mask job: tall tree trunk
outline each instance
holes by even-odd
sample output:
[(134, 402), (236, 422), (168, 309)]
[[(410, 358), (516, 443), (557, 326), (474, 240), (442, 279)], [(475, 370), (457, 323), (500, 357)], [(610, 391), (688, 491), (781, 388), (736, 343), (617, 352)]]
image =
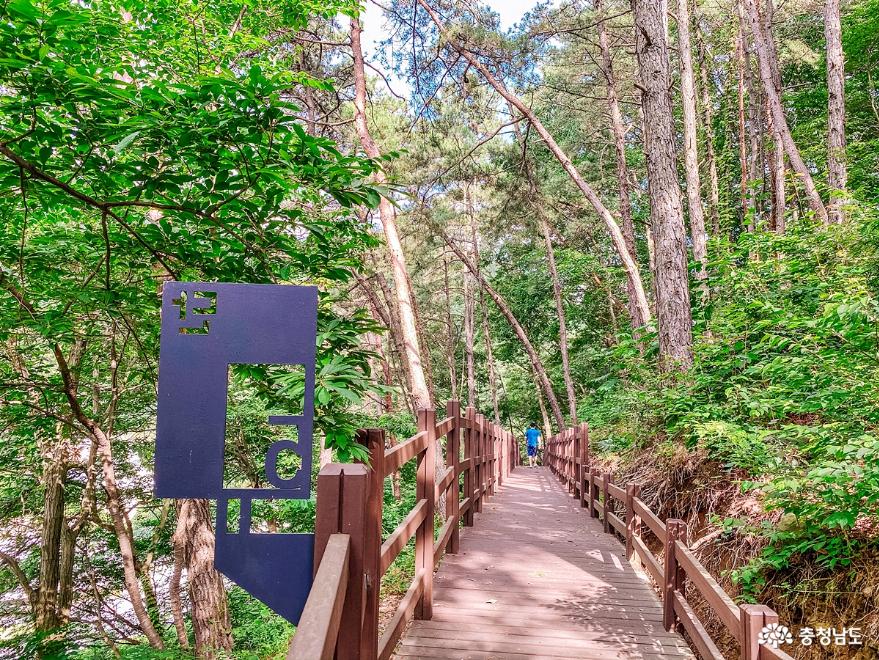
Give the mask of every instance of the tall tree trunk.
[(465, 326), (465, 350), (466, 366), (467, 388), (467, 405), (478, 408), (478, 402), (476, 388), (476, 383), (474, 349), (475, 338), (474, 337), (474, 295), (470, 281), (472, 278), (465, 273), (464, 278), (464, 290), (465, 312), (464, 324)]
[(745, 88), (746, 70), (749, 66), (747, 61), (746, 36), (744, 25), (740, 23), (736, 45), (737, 73), (737, 107), (738, 111), (737, 118), (740, 176), (740, 196), (741, 220), (743, 224), (748, 224), (750, 215), (749, 210), (749, 205), (748, 187), (749, 175), (747, 137), (747, 132), (745, 116)]
[[(773, 120), (770, 106), (767, 99), (765, 114), (772, 130), (772, 140), (769, 152), (769, 165), (772, 190), (772, 229), (781, 235), (785, 232), (786, 190), (784, 151), (784, 146), (781, 135)], [(772, 76), (776, 92), (780, 98), (782, 91), (782, 85), (778, 61), (777, 51), (774, 40), (769, 40), (770, 49), (768, 54), (771, 62)], [(774, 12), (774, 0), (766, 0), (765, 9), (763, 16), (765, 33), (770, 35)]]
[(448, 260), (443, 256), (446, 327), (447, 336), (446, 339), (446, 350), (449, 373), (451, 399), (457, 401), (458, 397), (456, 366), (455, 358), (456, 354), (455, 347), (456, 343), (455, 339), (456, 335), (453, 322), (451, 308), (451, 297), (448, 267)]
[(748, 230), (753, 233), (762, 223), (762, 210), (759, 198), (760, 188), (764, 173), (762, 161), (762, 144), (763, 126), (761, 109), (762, 105), (760, 90), (752, 73), (750, 64), (751, 60), (746, 49), (745, 58), (745, 79), (748, 102), (748, 174), (748, 207), (750, 211)]
[(186, 649), (190, 648), (188, 636), (185, 624), (185, 620), (181, 595), (181, 588), (182, 576), (186, 561), (185, 552), (185, 522), (181, 516), (186, 500), (176, 500), (175, 504), (177, 520), (177, 526), (172, 538), (173, 570), (169, 584), (169, 601), (178, 642), (181, 648)]
[(383, 304), (375, 293), (369, 280), (358, 278), (359, 283), (367, 294), (373, 314), (376, 319), (381, 318), (382, 323), (388, 328), (390, 341), (394, 348), (393, 353), (397, 360), (398, 374), (402, 376), (399, 380), (407, 406), (414, 412), (412, 404), (412, 399), (409, 395), (408, 385), (411, 381), (409, 374), (409, 365), (406, 358), (404, 334), (402, 330), (399, 315), (399, 307), (393, 303), (393, 296), (383, 275), (377, 271), (374, 278), (382, 293)]
[(565, 382), (571, 424), (575, 426), (577, 418), (577, 412), (575, 392), (570, 367), (566, 318), (561, 283), (556, 264), (549, 223), (542, 209), (537, 212), (545, 244), (548, 264), (553, 287), (553, 292), (559, 324), (559, 345), (562, 362), (564, 383)]
[(479, 300), (481, 312), (483, 337), (486, 349), (486, 360), (489, 376), (489, 380), (495, 423), (501, 425), (498, 390), (498, 378), (494, 361), (487, 306), (481, 291)]
[[(607, 86), (607, 101), (616, 159), (617, 184), (621, 225), (625, 243), (633, 261), (637, 264), (637, 253), (633, 218), (630, 195), (629, 172), (626, 159), (625, 129), (619, 102), (611, 52), (608, 40), (604, 16), (599, 19), (598, 28), (599, 46), (601, 51), (602, 71)], [(633, 289), (631, 280), (627, 280), (628, 307), (632, 329), (641, 328), (647, 322), (642, 317), (640, 308), (637, 303), (637, 292)], [(595, 0), (594, 5), (596, 12), (603, 13), (602, 0)]]
[[(430, 409), (433, 404), (425, 377), (415, 315), (404, 254), (398, 231), (394, 206), (385, 198), (381, 198), (379, 212), (386, 239), (395, 287), (395, 301), (399, 309), (399, 317), (404, 340), (404, 353), (408, 366), (408, 375), (410, 379), (410, 389), (415, 409)], [(363, 149), (370, 158), (379, 159), (381, 154), (369, 131), (366, 116), (366, 82), (361, 42), (361, 25), (359, 19), (351, 18), (350, 38), (354, 62), (355, 96), (354, 102), (356, 130)], [(384, 184), (386, 180), (382, 171), (375, 174), (376, 184)]]
[(141, 593), (141, 589), (137, 574), (135, 550), (132, 536), (130, 532), (130, 526), (115, 475), (115, 469), (110, 439), (98, 426), (89, 420), (93, 426), (89, 430), (97, 444), (103, 471), (103, 484), (107, 499), (108, 508), (119, 546), (123, 567), (123, 577), (136, 618), (151, 646), (162, 649), (165, 644), (153, 625)]
[(706, 158), (705, 165), (708, 173), (709, 183), (708, 189), (709, 199), (709, 210), (712, 232), (715, 236), (719, 235), (720, 229), (719, 210), (720, 206), (719, 193), (719, 181), (714, 142), (714, 113), (711, 92), (712, 87), (711, 76), (712, 60), (709, 55), (704, 34), (700, 26), (696, 31), (699, 57), (699, 63), (702, 116)]
[(227, 600), (222, 578), (214, 566), (215, 539), (211, 521), (210, 502), (200, 499), (182, 500), (178, 515), (178, 523), (174, 543), (183, 544), (196, 654), (199, 658), (214, 658), (232, 650), (233, 644)]
[(538, 354), (530, 340), (525, 330), (519, 322), (506, 300), (493, 288), (468, 257), (455, 243), (444, 235), (440, 236), (473, 275), (507, 320), (528, 355), (539, 382), (548, 400), (559, 429), (566, 428), (563, 415), (546, 370)]
[(558, 144), (530, 107), (508, 89), (478, 58), (475, 53), (459, 43), (446, 27), (437, 14), (425, 0), (416, 0), (418, 4), (426, 10), (448, 45), (468, 61), (503, 98), (517, 109), (530, 123), (573, 182), (588, 200), (605, 225), (636, 295), (636, 299), (646, 324), (650, 321), (650, 312), (640, 273), (634, 260), (626, 245), (625, 240), (617, 222), (597, 194), (581, 175), (571, 160)]
[(685, 369), (692, 365), (692, 326), (688, 278), (686, 237), (676, 165), (675, 136), (670, 89), (669, 61), (665, 26), (666, 0), (632, 0), (636, 31), (636, 49), (640, 72), (645, 133), (644, 137), (651, 207), (650, 216), (656, 251), (656, 303), (659, 337), (660, 361), (664, 369)]
[(678, 39), (683, 115), (684, 157), (688, 213), (689, 217), (694, 257), (698, 264), (696, 279), (700, 281), (700, 287), (703, 297), (707, 298), (709, 291), (707, 283), (707, 238), (705, 226), (704, 211), (701, 198), (701, 184), (699, 172), (696, 92), (690, 36), (690, 16), (688, 4), (691, 0), (677, 0), (678, 10)]
[(43, 505), (40, 550), (39, 581), (36, 594), (35, 613), (36, 630), (48, 631), (59, 627), (58, 607), (62, 535), (65, 524), (64, 517), (64, 481), (66, 474), (67, 442), (61, 433), (57, 433), (53, 443), (48, 447), (44, 457), (45, 466), (43, 472)]
[(847, 175), (845, 123), (844, 55), (841, 40), (840, 0), (826, 0), (825, 11), (826, 62), (827, 70), (828, 106), (828, 186), (830, 190), (830, 201), (828, 207), (829, 223), (842, 223), (845, 218), (843, 207), (846, 201)]
[(809, 170), (792, 138), (781, 103), (780, 94), (776, 91), (773, 78), (770, 41), (772, 37), (771, 33), (764, 30), (756, 4), (756, 0), (742, 0), (745, 10), (744, 12), (753, 36), (763, 90), (767, 94), (773, 123), (781, 135), (784, 149), (792, 168), (802, 181), (811, 208), (817, 217), (825, 224), (829, 222), (828, 214)]

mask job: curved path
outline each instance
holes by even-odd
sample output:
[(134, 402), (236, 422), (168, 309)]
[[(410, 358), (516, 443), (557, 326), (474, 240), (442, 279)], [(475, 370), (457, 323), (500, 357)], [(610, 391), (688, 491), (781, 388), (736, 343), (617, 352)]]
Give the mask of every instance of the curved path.
[(663, 630), (661, 603), (649, 584), (625, 559), (623, 547), (565, 491), (547, 468), (520, 467), (507, 477), (497, 495), (486, 502), (477, 525), (462, 531), (459, 555), (446, 555), (435, 577), (432, 621), (414, 621), (397, 648), (396, 658), (420, 658), (516, 660), (528, 658), (628, 659), (645, 658), (663, 659), (695, 657), (681, 636)]

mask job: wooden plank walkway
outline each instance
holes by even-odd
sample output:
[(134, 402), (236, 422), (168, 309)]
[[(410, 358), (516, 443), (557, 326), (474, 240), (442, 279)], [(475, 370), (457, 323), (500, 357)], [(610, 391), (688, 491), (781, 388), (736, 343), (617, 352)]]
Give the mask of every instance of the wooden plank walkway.
[(547, 468), (521, 467), (514, 471), (494, 498), (487, 501), (474, 527), (463, 530), (459, 555), (446, 555), (435, 578), (433, 620), (413, 622), (398, 646), (396, 658), (424, 658), (500, 660), (579, 658), (584, 659), (639, 658), (650, 659), (695, 658), (681, 636), (663, 630), (661, 604), (645, 578), (639, 576), (625, 559), (623, 545), (606, 533), (562, 487)]

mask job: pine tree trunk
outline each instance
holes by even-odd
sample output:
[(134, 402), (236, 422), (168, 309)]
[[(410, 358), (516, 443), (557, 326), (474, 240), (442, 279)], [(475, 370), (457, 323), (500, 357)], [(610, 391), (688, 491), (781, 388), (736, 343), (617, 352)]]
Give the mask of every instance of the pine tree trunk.
[(700, 281), (700, 290), (706, 299), (709, 292), (707, 282), (707, 238), (705, 226), (704, 211), (701, 198), (701, 184), (699, 170), (696, 95), (696, 89), (692, 59), (692, 48), (690, 38), (690, 17), (688, 4), (691, 0), (677, 0), (678, 8), (678, 39), (683, 113), (683, 124), (685, 175), (689, 217), (694, 257), (698, 265), (695, 278)]
[(164, 647), (164, 643), (153, 625), (141, 593), (141, 589), (137, 574), (135, 550), (129, 522), (115, 476), (115, 469), (110, 441), (104, 432), (96, 426), (90, 429), (97, 444), (103, 471), (103, 484), (107, 499), (107, 505), (119, 546), (123, 567), (123, 578), (135, 616), (150, 645), (160, 649)]
[(66, 442), (61, 433), (57, 433), (51, 447), (44, 453), (43, 486), (43, 504), (41, 526), (39, 577), (34, 613), (36, 629), (40, 631), (49, 631), (59, 627), (58, 607), (62, 536), (64, 525), (64, 480), (66, 473)]
[(469, 276), (465, 274), (464, 279), (464, 290), (465, 312), (464, 324), (465, 326), (465, 346), (467, 389), (467, 405), (472, 406), (478, 409), (478, 401), (476, 387), (474, 348), (475, 339), (474, 336), (474, 296)]
[(709, 183), (709, 211), (712, 232), (715, 236), (720, 234), (720, 225), (719, 212), (720, 208), (719, 191), (719, 180), (714, 143), (714, 113), (711, 92), (712, 86), (710, 73), (712, 66), (702, 30), (696, 29), (700, 67), (702, 121), (704, 136), (706, 159), (705, 165), (708, 173)]
[[(773, 121), (770, 107), (767, 99), (765, 114), (771, 130), (771, 145), (768, 156), (771, 183), (772, 213), (772, 228), (776, 233), (781, 234), (785, 233), (786, 191), (784, 148), (780, 132)], [(778, 66), (777, 50), (774, 41), (770, 39), (769, 43), (770, 49), (768, 54), (771, 62), (772, 75), (776, 93), (780, 96), (782, 92), (782, 86), (780, 72)], [(764, 30), (766, 34), (770, 34), (774, 11), (774, 0), (766, 0), (765, 10), (763, 14)]]
[[(384, 230), (395, 287), (395, 302), (398, 308), (403, 339), (404, 357), (407, 363), (413, 407), (417, 409), (430, 409), (433, 405), (425, 376), (414, 308), (409, 284), (405, 258), (398, 230), (394, 206), (385, 198), (381, 198), (379, 212)], [(366, 82), (361, 44), (361, 26), (358, 18), (352, 18), (350, 35), (354, 64), (355, 94), (355, 126), (363, 149), (370, 158), (379, 159), (381, 154), (369, 131), (366, 118)], [(387, 180), (380, 170), (375, 176), (376, 184), (384, 184)]]
[(748, 187), (749, 175), (747, 138), (745, 114), (745, 88), (746, 68), (750, 66), (747, 61), (747, 52), (745, 44), (746, 38), (744, 26), (740, 24), (736, 45), (737, 71), (738, 142), (740, 173), (740, 193), (741, 223), (746, 224), (750, 221)]
[(650, 216), (656, 251), (656, 304), (661, 365), (665, 370), (686, 369), (692, 365), (692, 327), (687, 265), (686, 232), (683, 216), (680, 190), (677, 178), (675, 136), (670, 87), (669, 61), (665, 26), (666, 0), (632, 0), (636, 31), (636, 49), (639, 66), (644, 116), (644, 137), (651, 207)]
[(501, 426), (501, 420), (499, 407), (498, 384), (498, 378), (494, 360), (487, 307), (481, 291), (480, 293), (480, 305), (482, 320), (482, 328), (486, 351), (486, 357), (494, 416), (495, 423)]
[(455, 339), (456, 335), (453, 322), (451, 308), (451, 297), (448, 266), (448, 260), (443, 256), (444, 280), (445, 305), (446, 319), (446, 353), (449, 372), (451, 400), (458, 401), (458, 389), (457, 385)]
[(550, 229), (548, 221), (541, 208), (538, 214), (545, 245), (549, 269), (553, 287), (553, 293), (559, 324), (559, 345), (563, 370), (563, 376), (565, 384), (571, 424), (576, 425), (577, 416), (576, 397), (570, 367), (566, 318), (561, 283), (556, 264)]
[(744, 7), (744, 13), (753, 36), (763, 90), (767, 94), (773, 123), (780, 134), (785, 152), (794, 171), (802, 181), (810, 207), (818, 218), (825, 224), (829, 222), (828, 214), (809, 170), (792, 138), (781, 103), (780, 95), (776, 90), (773, 78), (770, 41), (772, 37), (770, 32), (764, 31), (755, 0), (742, 0)]
[(455, 243), (445, 236), (441, 236), (448, 246), (473, 275), (507, 320), (528, 355), (539, 382), (548, 400), (559, 429), (565, 428), (564, 418), (556, 396), (544, 365), (529, 338), (525, 330), (519, 322), (508, 303), (490, 284), (479, 271), (469, 258)]
[[(607, 101), (616, 159), (616, 173), (621, 226), (626, 246), (633, 260), (637, 265), (637, 254), (634, 225), (630, 196), (629, 173), (626, 158), (625, 129), (619, 102), (611, 52), (608, 41), (605, 19), (601, 18), (598, 23), (598, 33), (602, 62), (602, 72), (607, 86)], [(633, 289), (631, 280), (627, 280), (628, 307), (632, 329), (641, 328), (646, 322), (637, 303), (637, 292)], [(603, 9), (601, 0), (595, 0), (594, 5), (595, 11), (601, 13)]]
[(751, 59), (746, 49), (745, 56), (745, 80), (748, 104), (748, 205), (749, 213), (748, 230), (753, 233), (762, 223), (762, 211), (759, 201), (760, 185), (763, 178), (763, 169), (761, 161), (761, 149), (763, 132), (760, 91), (750, 68)]
[(470, 63), (497, 92), (529, 121), (550, 151), (602, 220), (607, 230), (636, 296), (636, 300), (645, 323), (649, 323), (651, 316), (640, 274), (637, 265), (627, 247), (622, 232), (613, 216), (593, 189), (582, 176), (568, 156), (545, 127), (530, 107), (508, 89), (477, 57), (473, 52), (456, 41), (435, 12), (425, 0), (416, 0), (419, 6), (424, 8), (445, 39), (446, 43)]
[(178, 514), (178, 523), (173, 542), (183, 545), (187, 577), (187, 581), (196, 654), (200, 658), (216, 658), (231, 650), (233, 645), (227, 599), (222, 577), (214, 566), (215, 539), (211, 519), (210, 504), (208, 500), (182, 499)]
[(830, 190), (830, 202), (828, 206), (829, 223), (842, 223), (845, 218), (843, 207), (846, 201), (847, 175), (845, 126), (845, 99), (844, 56), (841, 40), (840, 0), (826, 0), (825, 11), (826, 62), (827, 70), (828, 106), (828, 186)]

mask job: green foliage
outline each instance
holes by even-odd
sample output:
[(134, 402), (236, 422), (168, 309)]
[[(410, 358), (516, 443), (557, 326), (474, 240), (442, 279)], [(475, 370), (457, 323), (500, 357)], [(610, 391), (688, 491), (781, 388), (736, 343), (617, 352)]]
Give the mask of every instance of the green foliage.
[[(130, 3), (15, 0), (0, 6), (0, 184), (0, 343), (5, 356), (0, 362), (0, 461), (0, 518), (17, 553), (20, 566), (32, 585), (38, 583), (45, 475), (55, 461), (63, 459), (64, 525), (83, 519), (74, 564), (76, 622), (50, 635), (31, 633), (32, 615), (27, 603), (5, 598), (18, 584), (11, 572), (0, 566), (4, 616), (20, 623), (19, 643), (48, 654), (58, 645), (98, 658), (108, 653), (94, 617), (96, 589), (104, 599), (123, 592), (119, 548), (108, 517), (105, 491), (98, 486), (90, 496), (86, 484), (103, 477), (88, 459), (94, 441), (73, 404), (110, 436), (113, 464), (131, 520), (138, 560), (153, 556), (156, 574), (170, 575), (172, 519), (153, 498), (148, 469), (152, 461), (161, 282), (172, 280), (308, 284), (319, 286), (315, 434), (344, 461), (363, 456), (353, 439), (355, 412), (368, 392), (382, 392), (373, 385), (363, 335), (377, 329), (371, 318), (352, 304), (344, 290), (364, 252), (378, 245), (373, 231), (352, 209), (378, 204), (378, 192), (367, 182), (379, 166), (372, 160), (344, 152), (332, 140), (308, 134), (292, 96), (299, 90), (331, 91), (331, 83), (301, 71), (300, 51), (275, 37), (305, 28), (311, 20), (358, 12), (360, 6), (347, 0), (226, 3), (146, 0)], [(243, 447), (229, 465), (234, 477), (247, 481), (267, 439), (264, 412), (295, 403), (299, 385), (270, 370), (253, 374), (264, 385), (230, 407), (231, 427), (242, 430)], [(290, 632), (268, 611), (235, 601), (240, 646), (255, 656), (279, 652)], [(299, 530), (313, 527), (313, 501), (258, 512), (270, 525)], [(173, 651), (162, 655), (125, 644), (123, 657), (182, 657)], [(155, 613), (163, 629), (170, 617), (162, 591)], [(113, 634), (137, 639), (140, 632), (123, 621)], [(71, 374), (63, 375), (55, 355), (64, 355)]]
[(735, 573), (746, 594), (757, 594), (768, 570), (778, 570), (805, 559), (830, 568), (849, 565), (860, 552), (879, 543), (879, 443), (876, 432), (879, 419), (879, 305), (874, 277), (877, 223), (868, 218), (847, 227), (825, 228), (794, 222), (785, 236), (763, 233), (741, 236), (738, 246), (714, 262), (713, 299), (706, 328), (697, 341), (696, 364), (690, 375), (676, 382), (650, 377), (634, 344), (623, 342), (613, 353), (618, 374), (597, 380), (590, 401), (584, 404), (600, 447), (610, 451), (624, 451), (650, 437), (667, 437), (694, 450), (699, 448), (759, 497), (768, 512), (779, 512), (781, 523), (754, 526), (749, 520), (731, 521), (731, 528), (765, 536), (770, 543), (758, 560)]
[(295, 628), (238, 587), (233, 587), (228, 593), (230, 612), (233, 627), (232, 634), (235, 641), (235, 657), (252, 659), (261, 658), (281, 658), (285, 656), (289, 640), (295, 630)]

